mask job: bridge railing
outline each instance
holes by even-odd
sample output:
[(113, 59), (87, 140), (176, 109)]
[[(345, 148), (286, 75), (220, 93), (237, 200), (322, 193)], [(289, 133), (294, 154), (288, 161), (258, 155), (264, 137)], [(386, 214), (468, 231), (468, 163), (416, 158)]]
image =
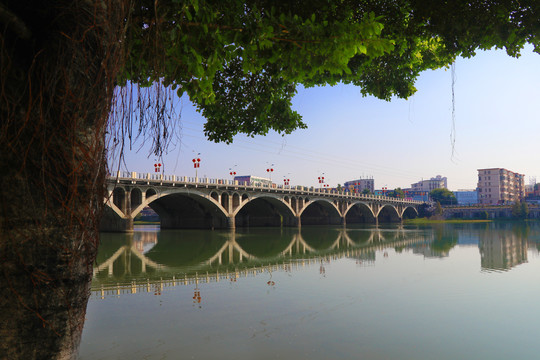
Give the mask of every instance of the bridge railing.
[(134, 183), (138, 181), (153, 182), (159, 182), (161, 186), (163, 182), (183, 184), (202, 184), (220, 186), (230, 186), (241, 187), (245, 189), (278, 190), (284, 192), (296, 193), (300, 192), (309, 196), (325, 195), (334, 197), (336, 196), (344, 199), (359, 200), (375, 200), (393, 202), (399, 201), (401, 203), (419, 204), (424, 202), (421, 201), (405, 199), (398, 199), (381, 195), (355, 194), (347, 193), (333, 189), (310, 187), (299, 185), (284, 185), (261, 183), (250, 183), (246, 181), (241, 181), (229, 179), (217, 179), (181, 176), (156, 173), (143, 173), (118, 171), (116, 176), (109, 176), (110, 180), (125, 181), (130, 181)]

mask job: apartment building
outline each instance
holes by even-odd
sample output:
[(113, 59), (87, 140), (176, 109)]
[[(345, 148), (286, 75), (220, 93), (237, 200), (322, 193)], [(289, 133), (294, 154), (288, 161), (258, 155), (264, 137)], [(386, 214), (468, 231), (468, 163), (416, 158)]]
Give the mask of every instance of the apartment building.
[(374, 193), (375, 189), (374, 188), (374, 179), (372, 178), (365, 178), (367, 179), (363, 179), (351, 180), (344, 183), (344, 188), (347, 189), (352, 192), (361, 193), (365, 189), (369, 189), (370, 193)]
[(478, 169), (478, 203), (491, 205), (504, 204), (511, 204), (524, 198), (524, 175), (501, 168), (490, 168), (488, 169)]
[(428, 180), (422, 180), (419, 182), (412, 184), (411, 185), (411, 189), (409, 189), (413, 191), (428, 192), (428, 193), (432, 190), (439, 188), (447, 188), (447, 178), (445, 177), (441, 177), (441, 175), (437, 175), (437, 176), (432, 178)]

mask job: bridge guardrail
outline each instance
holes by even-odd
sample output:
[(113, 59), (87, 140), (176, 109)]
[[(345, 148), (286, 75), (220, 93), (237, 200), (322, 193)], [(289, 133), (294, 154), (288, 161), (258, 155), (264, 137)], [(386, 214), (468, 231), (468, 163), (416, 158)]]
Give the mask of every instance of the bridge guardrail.
[(154, 182), (160, 182), (160, 186), (164, 182), (169, 182), (172, 184), (199, 184), (204, 185), (227, 186), (241, 187), (245, 189), (261, 189), (278, 190), (291, 193), (296, 193), (300, 192), (309, 196), (316, 196), (320, 195), (335, 196), (345, 199), (358, 200), (375, 200), (413, 204), (422, 204), (423, 201), (404, 199), (400, 199), (378, 195), (353, 194), (336, 191), (332, 189), (327, 189), (303, 186), (301, 185), (283, 185), (273, 184), (271, 185), (258, 183), (252, 184), (246, 184), (242, 181), (226, 179), (216, 179), (181, 176), (173, 175), (145, 173), (118, 171), (116, 176), (109, 175), (109, 179), (117, 181), (131, 181), (132, 183), (137, 181)]

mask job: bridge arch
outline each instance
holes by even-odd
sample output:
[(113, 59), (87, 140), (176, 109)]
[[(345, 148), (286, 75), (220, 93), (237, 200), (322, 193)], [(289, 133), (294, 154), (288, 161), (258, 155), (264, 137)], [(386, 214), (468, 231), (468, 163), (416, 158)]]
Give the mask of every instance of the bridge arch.
[(302, 225), (337, 225), (341, 224), (341, 214), (338, 208), (331, 200), (325, 199), (317, 199), (310, 201), (306, 198), (305, 206), (302, 207), (298, 215), (300, 217)]
[(150, 189), (147, 189), (145, 194), (145, 198), (149, 198), (157, 194), (157, 193), (156, 189), (152, 188), (148, 188)]
[(235, 226), (240, 227), (281, 226), (293, 226), (296, 222), (294, 210), (279, 197), (266, 194), (261, 194), (261, 196), (252, 197), (247, 201), (239, 205), (237, 209), (234, 210), (233, 214), (235, 218)]
[(131, 188), (130, 195), (131, 199), (130, 200), (130, 207), (131, 209), (135, 208), (140, 205), (141, 205), (143, 201), (143, 197), (141, 189), (137, 188), (133, 188), (132, 190)]
[(115, 187), (112, 193), (112, 202), (122, 213), (126, 211), (125, 200), (126, 202), (126, 192), (124, 188), (122, 187)]
[(372, 207), (368, 204), (359, 200), (354, 202), (348, 202), (347, 206), (344, 212), (344, 216), (347, 224), (364, 223), (376, 223), (376, 216), (373, 211)]
[(414, 207), (412, 206), (408, 206), (404, 208), (402, 213), (401, 215), (402, 219), (413, 219), (419, 216), (418, 210)]
[(229, 196), (228, 192), (223, 192), (221, 195), (221, 205), (228, 213), (229, 209)]
[(377, 214), (377, 218), (379, 223), (383, 223), (400, 222), (401, 220), (401, 214), (396, 207), (392, 204), (386, 204), (380, 208)]
[(132, 210), (131, 216), (135, 217), (144, 207), (149, 206), (160, 216), (162, 228), (227, 228), (227, 212), (219, 202), (212, 196), (196, 190), (190, 189), (168, 189), (147, 198), (136, 208)]

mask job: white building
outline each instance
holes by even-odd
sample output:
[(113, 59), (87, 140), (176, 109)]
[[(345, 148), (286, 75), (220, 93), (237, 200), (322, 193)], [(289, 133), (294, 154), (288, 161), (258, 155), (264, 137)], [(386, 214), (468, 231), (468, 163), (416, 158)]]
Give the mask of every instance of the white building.
[(447, 188), (447, 179), (446, 177), (442, 177), (438, 174), (437, 176), (428, 180), (422, 180), (419, 182), (412, 184), (411, 185), (411, 190), (414, 191), (430, 192), (432, 190), (439, 188)]
[(374, 181), (373, 177), (368, 179), (360, 179), (348, 181), (344, 183), (344, 188), (349, 191), (358, 193), (362, 193), (364, 189), (367, 189), (373, 194), (375, 190), (374, 187)]

